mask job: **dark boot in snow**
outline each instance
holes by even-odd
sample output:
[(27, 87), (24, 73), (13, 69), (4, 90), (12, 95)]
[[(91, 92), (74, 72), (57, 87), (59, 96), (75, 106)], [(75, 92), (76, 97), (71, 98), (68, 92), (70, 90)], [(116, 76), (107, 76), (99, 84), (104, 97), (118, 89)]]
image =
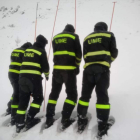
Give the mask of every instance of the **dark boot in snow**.
[(53, 117), (49, 117), (51, 118), (47, 118), (45, 126), (45, 128), (48, 128), (53, 125), (53, 124), (55, 120)]
[(80, 118), (79, 116), (78, 121), (78, 133), (82, 133), (85, 129), (87, 125), (88, 121), (88, 120), (87, 116), (86, 118)]
[(22, 124), (16, 123), (16, 133), (20, 133), (20, 131), (24, 128), (25, 124), (24, 123)]

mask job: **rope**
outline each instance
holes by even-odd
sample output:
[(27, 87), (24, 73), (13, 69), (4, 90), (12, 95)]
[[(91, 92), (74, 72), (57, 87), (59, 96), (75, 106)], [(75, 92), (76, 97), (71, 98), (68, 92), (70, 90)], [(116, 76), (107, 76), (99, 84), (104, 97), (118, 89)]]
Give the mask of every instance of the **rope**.
[(76, 6), (76, 0), (75, 1), (75, 34), (76, 32), (76, 9), (77, 11)]

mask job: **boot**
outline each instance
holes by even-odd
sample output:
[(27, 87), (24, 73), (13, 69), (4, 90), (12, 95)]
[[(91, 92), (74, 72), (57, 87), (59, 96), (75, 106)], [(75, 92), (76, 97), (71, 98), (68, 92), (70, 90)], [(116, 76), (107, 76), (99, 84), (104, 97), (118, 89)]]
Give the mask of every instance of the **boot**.
[(82, 118), (78, 117), (78, 132), (81, 133), (83, 132), (86, 127), (88, 122), (88, 118), (86, 117), (87, 118)]
[(24, 123), (22, 124), (16, 123), (16, 133), (20, 133), (20, 131), (24, 128), (25, 124)]
[(16, 124), (16, 121), (15, 116), (11, 116), (10, 126), (11, 125), (12, 126)]
[(48, 128), (53, 125), (53, 124), (55, 120), (53, 117), (49, 117), (51, 118), (47, 118), (45, 126), (45, 128)]

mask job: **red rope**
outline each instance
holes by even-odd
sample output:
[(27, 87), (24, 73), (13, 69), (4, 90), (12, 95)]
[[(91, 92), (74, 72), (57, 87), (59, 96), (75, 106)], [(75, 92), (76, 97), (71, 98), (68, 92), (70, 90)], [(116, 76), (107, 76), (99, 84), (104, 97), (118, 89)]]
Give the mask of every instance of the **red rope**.
[(113, 8), (112, 16), (111, 20), (110, 29), (109, 31), (111, 31), (112, 24), (113, 18), (115, 7), (116, 2), (112, 2), (114, 3)]
[[(49, 59), (50, 53), (52, 42), (54, 32), (56, 20), (58, 9), (59, 5), (59, 1), (61, 0), (58, 0), (57, 8), (55, 17), (53, 29), (52, 34), (50, 45), (48, 56), (48, 61)], [(46, 90), (46, 80), (45, 78), (45, 83), (44, 96), (44, 104), (43, 111), (45, 111), (45, 104)]]

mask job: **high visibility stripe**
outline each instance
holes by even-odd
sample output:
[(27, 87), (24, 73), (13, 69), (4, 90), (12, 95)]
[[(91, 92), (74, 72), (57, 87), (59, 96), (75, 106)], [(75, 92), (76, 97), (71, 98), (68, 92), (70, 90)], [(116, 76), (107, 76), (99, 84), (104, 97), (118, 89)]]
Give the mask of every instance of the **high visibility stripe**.
[(11, 108), (18, 108), (18, 105), (11, 105)]
[(56, 65), (55, 64), (54, 69), (59, 69), (72, 70), (76, 69), (76, 67), (74, 66), (64, 66)]
[(96, 108), (99, 109), (110, 109), (110, 105), (108, 105), (96, 104)]
[(17, 114), (21, 114), (22, 115), (26, 114), (26, 109), (25, 111), (17, 110)]
[(81, 59), (77, 57), (75, 58), (79, 61), (81, 61)]
[(72, 56), (76, 56), (74, 52), (64, 51), (56, 51), (56, 52), (52, 54), (57, 55), (67, 55), (65, 54)]
[(15, 62), (11, 62), (10, 66), (11, 65), (14, 65), (21, 66), (21, 63)]
[(20, 73), (27, 73), (34, 74), (41, 75), (41, 72), (34, 70), (20, 70)]
[(9, 69), (9, 72), (11, 72), (19, 74), (20, 72), (20, 71), (12, 69)]
[(111, 61), (114, 61), (116, 59), (112, 57), (111, 56)]
[(84, 67), (85, 68), (90, 65), (93, 64), (100, 64), (104, 65), (108, 67), (110, 67), (110, 64), (108, 62), (104, 61), (102, 62), (90, 62), (85, 64)]
[(84, 59), (85, 58), (88, 56), (101, 55), (105, 55), (103, 54), (108, 55), (110, 56), (111, 55), (109, 51), (103, 51), (105, 50), (102, 51), (90, 52), (84, 55)]
[(85, 106), (89, 106), (89, 102), (86, 102), (79, 100), (78, 104), (79, 103), (81, 105)]
[(19, 52), (24, 53), (26, 51), (22, 50), (15, 50), (12, 52)]
[(26, 49), (27, 52), (33, 52), (39, 55), (43, 54), (39, 51), (32, 49)]
[(11, 97), (11, 100), (13, 100), (13, 97)]
[(23, 62), (22, 65), (26, 65), (35, 66), (41, 68), (41, 67), (39, 63), (27, 62)]
[(111, 34), (103, 33), (94, 33), (96, 34), (92, 34), (86, 37), (84, 40), (85, 41), (90, 38), (95, 37), (101, 36), (110, 38), (111, 36)]
[(49, 100), (48, 103), (55, 104), (57, 104), (57, 101), (53, 100)]
[(77, 63), (76, 61), (76, 63), (79, 67), (80, 63)]
[(65, 103), (67, 103), (75, 106), (76, 104), (74, 101), (67, 99), (66, 98)]
[(48, 73), (44, 73), (47, 78), (49, 74), (49, 73), (48, 71)]
[(56, 35), (53, 39), (53, 40), (57, 38), (63, 37), (67, 37), (71, 38), (75, 40), (75, 36), (68, 34), (59, 34), (61, 35)]
[(38, 104), (31, 103), (31, 105), (29, 106), (36, 108), (40, 108), (40, 105)]

